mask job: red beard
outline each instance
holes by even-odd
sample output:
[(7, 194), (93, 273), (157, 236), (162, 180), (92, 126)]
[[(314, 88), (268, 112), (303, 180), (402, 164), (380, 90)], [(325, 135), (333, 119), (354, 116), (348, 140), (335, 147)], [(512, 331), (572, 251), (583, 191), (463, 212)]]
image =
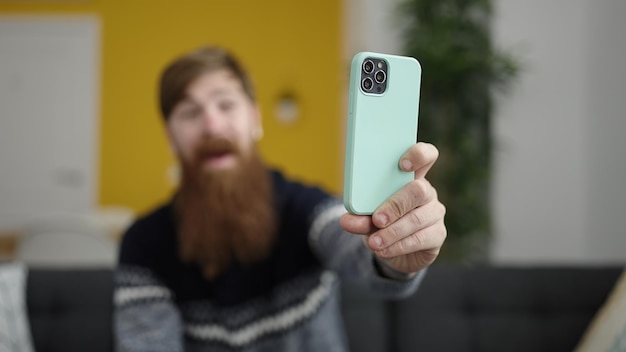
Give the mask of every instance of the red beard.
[[(174, 204), (178, 225), (179, 254), (184, 262), (194, 262), (200, 265), (206, 278), (212, 280), (235, 262), (247, 265), (263, 260), (270, 255), (274, 245), (276, 234), (276, 218), (272, 195), (272, 186), (270, 174), (254, 148), (247, 156), (238, 151), (234, 144), (222, 139), (214, 139), (207, 142), (198, 148), (194, 160), (183, 163), (183, 180)], [(206, 171), (202, 169), (202, 161), (209, 155), (218, 155), (225, 153), (236, 153), (240, 163), (230, 170)]]

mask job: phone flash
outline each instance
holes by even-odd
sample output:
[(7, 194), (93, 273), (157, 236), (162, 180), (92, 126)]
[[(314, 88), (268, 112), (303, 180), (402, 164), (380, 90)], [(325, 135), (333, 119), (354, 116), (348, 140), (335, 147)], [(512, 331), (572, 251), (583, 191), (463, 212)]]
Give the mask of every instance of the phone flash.
[(378, 68), (381, 69), (383, 68), (383, 63), (382, 62), (378, 62)]

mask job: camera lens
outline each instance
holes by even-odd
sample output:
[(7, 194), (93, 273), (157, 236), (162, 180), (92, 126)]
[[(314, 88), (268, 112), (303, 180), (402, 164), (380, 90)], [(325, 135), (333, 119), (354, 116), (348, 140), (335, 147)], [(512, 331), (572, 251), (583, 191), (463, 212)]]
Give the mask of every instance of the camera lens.
[(363, 67), (363, 70), (366, 74), (370, 74), (374, 69), (374, 65), (373, 61), (369, 60), (366, 60), (363, 64), (362, 69)]
[(374, 77), (377, 83), (381, 84), (385, 81), (386, 77), (386, 75), (384, 71), (380, 70), (375, 73)]
[(362, 86), (363, 90), (368, 91), (370, 91), (371, 90), (373, 86), (373, 82), (371, 78), (367, 77), (362, 81)]

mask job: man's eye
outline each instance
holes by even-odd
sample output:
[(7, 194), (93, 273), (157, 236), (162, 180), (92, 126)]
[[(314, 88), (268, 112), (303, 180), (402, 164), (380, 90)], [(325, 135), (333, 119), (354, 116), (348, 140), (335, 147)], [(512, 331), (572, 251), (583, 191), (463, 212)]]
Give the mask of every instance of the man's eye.
[(201, 112), (201, 110), (197, 108), (194, 108), (190, 109), (186, 109), (182, 111), (181, 112), (181, 116), (186, 119), (191, 119), (195, 118), (199, 116)]
[(233, 110), (235, 107), (235, 102), (233, 101), (222, 101), (218, 104), (219, 110), (227, 112)]

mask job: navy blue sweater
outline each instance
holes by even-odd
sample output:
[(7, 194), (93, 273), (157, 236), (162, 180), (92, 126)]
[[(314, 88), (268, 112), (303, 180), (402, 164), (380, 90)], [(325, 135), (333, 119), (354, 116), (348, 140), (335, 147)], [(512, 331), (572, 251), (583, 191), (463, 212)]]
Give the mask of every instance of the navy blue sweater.
[(359, 236), (343, 233), (337, 221), (345, 211), (341, 202), (320, 190), (287, 180), (279, 172), (273, 172), (274, 202), (279, 218), (277, 241), (271, 256), (266, 260), (247, 267), (233, 265), (212, 282), (205, 280), (198, 265), (185, 263), (179, 259), (173, 204), (169, 203), (135, 222), (124, 235), (116, 278), (115, 305), (115, 332), (118, 351), (346, 351), (347, 347), (340, 314), (338, 298), (338, 277), (355, 281), (382, 297), (404, 296), (414, 291), (422, 275), (408, 281), (396, 281), (381, 277), (375, 269), (373, 257)]

